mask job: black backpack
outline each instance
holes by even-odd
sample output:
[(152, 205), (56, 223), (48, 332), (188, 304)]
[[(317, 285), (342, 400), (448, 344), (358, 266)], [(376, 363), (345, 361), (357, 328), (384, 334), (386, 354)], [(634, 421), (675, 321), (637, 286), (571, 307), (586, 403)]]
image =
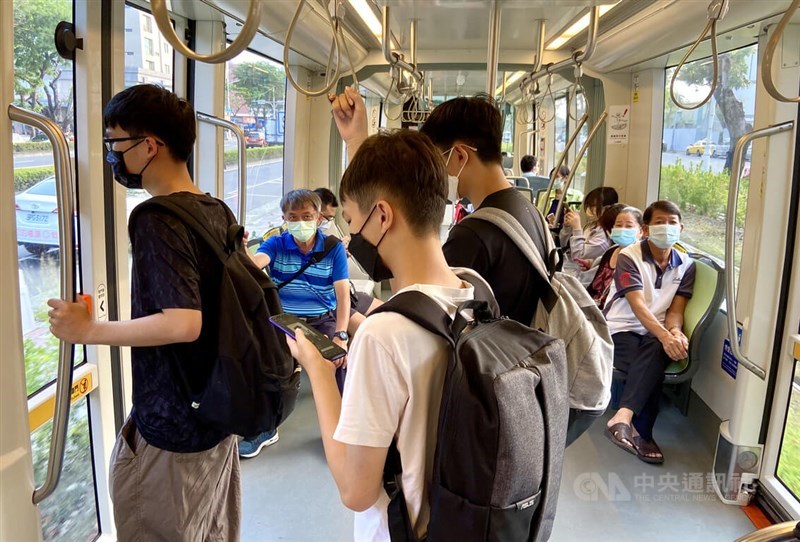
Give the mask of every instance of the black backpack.
[(210, 426), (228, 433), (249, 437), (273, 430), (288, 417), (294, 408), (299, 387), (299, 369), (291, 356), (283, 334), (269, 323), (269, 317), (283, 312), (275, 283), (251, 261), (242, 244), (244, 228), (237, 224), (229, 208), (221, 202), (228, 215), (227, 239), (222, 240), (193, 214), (192, 210), (177, 199), (164, 196), (156, 196), (137, 206), (131, 214), (129, 222), (129, 235), (133, 244), (136, 218), (142, 210), (156, 207), (175, 216), (213, 251), (222, 266), (219, 294), (219, 313), (217, 335), (217, 353), (206, 387), (198, 392), (192, 390), (186, 375), (178, 369), (187, 397), (197, 417)]
[[(446, 372), (440, 409), (432, 481), (429, 494), (431, 511), (426, 541), (541, 541), (550, 538), (560, 483), (568, 416), (565, 349), (561, 341), (510, 319), (498, 317), (492, 293), (472, 276), (461, 276), (476, 287), (476, 299), (492, 301), (472, 301), (461, 304), (454, 322), (438, 304), (421, 292), (412, 291), (399, 294), (373, 312), (397, 312), (448, 341), (453, 350)], [(416, 541), (401, 486), (402, 460), (394, 441), (389, 450), (384, 471), (384, 487), (390, 498), (388, 513), (391, 542)], [(468, 323), (461, 311), (472, 309), (474, 320)]]

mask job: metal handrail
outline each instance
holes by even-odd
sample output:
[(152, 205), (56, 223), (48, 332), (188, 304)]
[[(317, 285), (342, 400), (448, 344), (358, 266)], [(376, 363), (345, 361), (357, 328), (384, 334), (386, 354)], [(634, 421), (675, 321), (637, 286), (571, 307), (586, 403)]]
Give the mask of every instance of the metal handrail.
[[(521, 131), (518, 136), (517, 135), (518, 139), (517, 143), (521, 153), (522, 153), (522, 137), (526, 135), (538, 133), (539, 129), (534, 127), (534, 128), (527, 130)], [(529, 145), (526, 145), (524, 155), (531, 154), (529, 150)], [(516, 166), (519, 167), (519, 162), (518, 160)]]
[(584, 124), (588, 121), (588, 114), (584, 114), (582, 118), (578, 122), (563, 151), (561, 157), (552, 171), (545, 195), (540, 204), (540, 210), (543, 214), (546, 213), (545, 207), (549, 199), (551, 192), (559, 171), (566, 159), (569, 150), (572, 146)]
[(534, 73), (539, 71), (543, 63), (544, 50), (545, 46), (546, 36), (545, 34), (546, 30), (546, 20), (540, 19), (538, 22), (538, 34), (537, 53), (532, 71)]
[(606, 110), (602, 113), (593, 127), (575, 159), (572, 170), (564, 183), (564, 186), (556, 208), (555, 217), (559, 217), (563, 207), (563, 203), (572, 181), (577, 171), (577, 167), (585, 154), (589, 146), (603, 122), (605, 122), (608, 115)]
[(162, 35), (177, 52), (190, 59), (207, 63), (216, 64), (225, 62), (233, 58), (246, 49), (252, 41), (258, 29), (261, 19), (261, 0), (250, 0), (248, 15), (236, 39), (224, 50), (206, 55), (199, 54), (187, 47), (174, 31), (167, 8), (167, 0), (151, 0), (151, 12)]
[(785, 542), (797, 540), (800, 535), (800, 523), (795, 520), (790, 521), (769, 526), (755, 531), (737, 539), (735, 542)]
[(740, 364), (762, 380), (766, 378), (766, 371), (742, 353), (738, 340), (735, 289), (734, 257), (735, 243), (735, 226), (736, 212), (745, 146), (753, 140), (792, 130), (794, 125), (794, 121), (788, 121), (783, 123), (751, 131), (743, 136), (737, 141), (733, 155), (726, 216), (725, 243), (725, 251), (726, 283), (725, 294), (727, 310), (727, 319), (730, 347), (734, 356)]
[(499, 52), (500, 31), (501, 23), (501, 9), (499, 0), (492, 0), (490, 11), (490, 16), (488, 32), (487, 69), (486, 93), (490, 96), (494, 97), (496, 81)]
[[(674, 71), (670, 83), (670, 96), (672, 101), (680, 108), (686, 110), (694, 110), (704, 105), (711, 99), (718, 85), (718, 71), (719, 67), (718, 62), (719, 58), (716, 39), (716, 27), (717, 21), (721, 20), (727, 12), (728, 8), (728, 0), (713, 0), (707, 9), (708, 23), (700, 35), (684, 56)], [(676, 97), (674, 91), (674, 84), (681, 69), (699, 44), (710, 31), (712, 51), (713, 77), (708, 95), (701, 101), (696, 104), (689, 106), (680, 103)]]
[(775, 52), (785, 28), (800, 5), (800, 0), (794, 0), (778, 24), (775, 30), (768, 40), (762, 63), (762, 80), (766, 90), (772, 97), (781, 102), (796, 103), (800, 102), (800, 96), (790, 98), (783, 95), (777, 90), (772, 77), (772, 64)]
[(237, 142), (239, 169), (238, 212), (238, 220), (241, 225), (244, 225), (246, 218), (247, 188), (247, 170), (246, 147), (246, 140), (243, 130), (237, 125), (230, 121), (197, 111), (196, 115), (197, 121), (204, 122), (225, 129), (230, 130), (235, 135)]
[[(76, 295), (74, 258), (75, 252), (75, 234), (73, 220), (75, 213), (74, 196), (74, 178), (67, 141), (61, 129), (51, 120), (39, 114), (9, 104), (7, 113), (10, 119), (39, 129), (48, 137), (53, 149), (56, 192), (58, 209), (60, 259), (60, 298), (67, 300), (74, 300)], [(53, 493), (58, 484), (62, 471), (69, 417), (73, 362), (73, 344), (60, 340), (56, 384), (55, 405), (47, 470), (43, 484), (34, 490), (32, 501), (36, 505)]]
[(405, 62), (402, 55), (391, 51), (390, 7), (387, 5), (382, 6), (382, 52), (385, 59), (391, 66), (395, 66), (403, 70), (409, 72), (419, 83), (423, 80), (423, 75), (415, 65)]
[(599, 30), (600, 7), (595, 5), (590, 12), (590, 18), (587, 42), (586, 47), (581, 51), (576, 51), (572, 56), (557, 63), (548, 64), (538, 70), (532, 72), (521, 80), (520, 87), (523, 88), (550, 73), (555, 73), (563, 69), (582, 63), (587, 62), (592, 56), (596, 50), (597, 38)]

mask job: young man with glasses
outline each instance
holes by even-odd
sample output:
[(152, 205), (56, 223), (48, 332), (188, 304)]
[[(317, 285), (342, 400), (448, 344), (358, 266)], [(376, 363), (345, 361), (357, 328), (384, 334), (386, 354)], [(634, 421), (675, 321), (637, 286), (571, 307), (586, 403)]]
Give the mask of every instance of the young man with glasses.
[[(174, 215), (155, 206), (142, 209), (130, 227), (133, 243), (131, 285), (131, 321), (94, 321), (83, 302), (73, 303), (55, 299), (49, 301), (51, 332), (61, 339), (77, 344), (100, 344), (132, 347), (133, 407), (112, 451), (109, 482), (118, 540), (238, 540), (241, 519), (240, 474), (236, 437), (203, 424), (192, 411), (185, 386), (203, 386), (214, 363), (221, 265), (211, 249)], [(194, 183), (186, 166), (196, 138), (195, 113), (190, 103), (156, 85), (138, 85), (118, 93), (104, 109), (105, 141), (115, 180), (127, 188), (144, 188), (153, 196), (179, 200), (224, 241), (232, 216), (222, 202), (202, 192)]]

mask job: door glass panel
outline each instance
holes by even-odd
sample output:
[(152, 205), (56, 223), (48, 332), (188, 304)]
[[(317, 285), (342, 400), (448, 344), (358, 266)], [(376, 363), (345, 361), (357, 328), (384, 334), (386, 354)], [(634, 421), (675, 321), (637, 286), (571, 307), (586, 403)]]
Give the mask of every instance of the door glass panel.
[[(59, 245), (59, 218), (52, 148), (46, 135), (31, 127), (14, 122), (12, 129), (14, 166), (15, 209), (21, 318), (27, 392), (29, 397), (40, 392), (56, 379), (59, 341), (49, 332), (47, 299), (61, 297), (61, 257)], [(72, 0), (19, 0), (14, 3), (14, 63), (15, 105), (45, 115), (65, 133), (74, 165), (74, 63), (61, 58), (55, 50), (54, 31), (59, 21), (73, 21)], [(74, 406), (70, 421), (65, 469), (55, 493), (40, 503), (44, 540), (90, 540), (96, 536), (98, 528), (86, 400)], [(31, 434), (34, 467), (37, 483), (41, 484), (47, 467), (52, 420)], [(84, 362), (83, 348), (76, 348), (73, 363), (78, 365)], [(75, 254), (77, 288), (80, 292), (80, 254)], [(70, 223), (77, 233), (77, 215)]]
[[(225, 118), (240, 126), (245, 133), (247, 150), (247, 216), (244, 221), (245, 228), (255, 236), (261, 236), (270, 228), (282, 222), (279, 203), (283, 193), (283, 151), (285, 128), (285, 96), (286, 80), (282, 64), (249, 51), (245, 51), (226, 64), (226, 97)], [(224, 200), (234, 212), (238, 213), (238, 179), (237, 144), (230, 130), (224, 130)]]
[(776, 472), (778, 478), (791, 492), (796, 498), (800, 498), (800, 367), (795, 361), (794, 373), (792, 381), (788, 409)]
[[(56, 491), (40, 504), (44, 540), (58, 540), (85, 541), (94, 540), (98, 534), (96, 497), (95, 497), (87, 399), (84, 397), (71, 406), (62, 474)], [(43, 484), (47, 465), (52, 427), (52, 419), (31, 433), (36, 486)]]

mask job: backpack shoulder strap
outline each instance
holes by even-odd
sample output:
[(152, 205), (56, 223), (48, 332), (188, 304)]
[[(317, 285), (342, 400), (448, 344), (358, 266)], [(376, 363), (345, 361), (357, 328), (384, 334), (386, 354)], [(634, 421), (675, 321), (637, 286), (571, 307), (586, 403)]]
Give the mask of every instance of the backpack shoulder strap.
[(295, 280), (305, 272), (310, 266), (323, 260), (340, 242), (340, 240), (332, 236), (327, 236), (324, 240), (323, 251), (313, 253), (309, 256), (309, 260), (296, 272), (287, 280), (278, 285), (278, 289), (281, 289)]
[[(129, 229), (132, 242), (136, 242), (133, 235), (135, 222), (142, 211), (154, 207), (162, 208), (175, 216), (205, 242), (209, 246), (220, 261), (224, 263), (230, 255), (228, 251), (232, 248), (231, 244), (238, 236), (240, 243), (243, 232), (243, 228), (237, 224), (230, 224), (228, 230), (228, 239), (223, 242), (213, 233), (203, 221), (198, 219), (188, 208), (178, 201), (164, 196), (155, 196), (137, 206), (131, 215)], [(229, 209), (227, 213), (231, 217)]]
[(452, 330), (452, 320), (446, 312), (434, 301), (422, 292), (416, 291), (401, 292), (369, 314), (374, 314), (382, 312), (394, 312), (402, 315), (429, 331), (447, 340), (451, 346), (455, 346)]

